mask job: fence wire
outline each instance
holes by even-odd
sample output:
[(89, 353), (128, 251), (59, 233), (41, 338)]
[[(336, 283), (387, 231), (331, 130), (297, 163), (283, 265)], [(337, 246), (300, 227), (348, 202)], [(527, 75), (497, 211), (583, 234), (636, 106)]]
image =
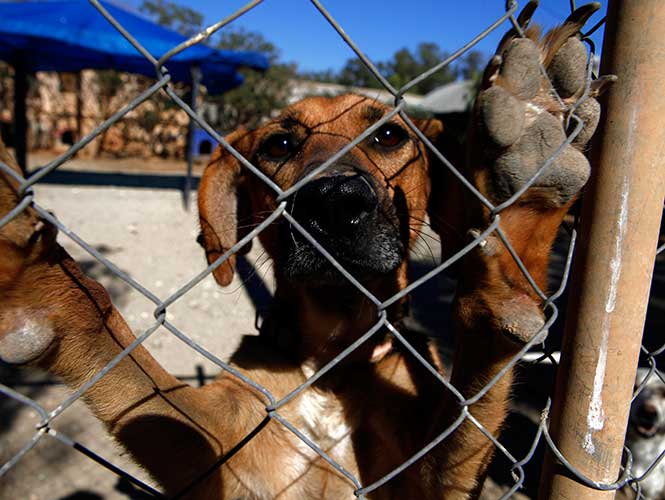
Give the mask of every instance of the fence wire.
[[(42, 440), (57, 440), (79, 451), (113, 473), (127, 480), (147, 494), (159, 498), (165, 497), (162, 493), (56, 429), (57, 418), (105, 375), (161, 327), (229, 374), (265, 396), (265, 420), (254, 432), (258, 432), (269, 421), (278, 422), (353, 484), (357, 498), (365, 498), (378, 488), (389, 482), (447, 438), (466, 421), (482, 432), (495, 448), (495, 452), (509, 463), (514, 484), (500, 498), (510, 498), (523, 487), (526, 477), (525, 466), (533, 461), (538, 447), (547, 446), (573, 476), (588, 486), (601, 490), (633, 489), (639, 496), (644, 496), (640, 485), (664, 463), (665, 449), (653, 458), (645, 470), (634, 470), (632, 451), (626, 446), (623, 470), (617, 480), (611, 483), (596, 483), (576, 469), (556, 447), (548, 432), (549, 401), (543, 410), (542, 418), (525, 456), (515, 456), (472, 413), (471, 406), (486, 394), (505, 374), (519, 363), (557, 363), (557, 353), (540, 340), (540, 333), (547, 331), (560, 315), (556, 300), (564, 291), (570, 268), (576, 236), (574, 225), (569, 227), (569, 242), (561, 281), (555, 292), (549, 295), (540, 289), (499, 225), (502, 211), (511, 206), (538, 178), (583, 128), (583, 121), (573, 113), (588, 96), (591, 80), (591, 63), (584, 93), (570, 108), (574, 129), (525, 185), (506, 201), (496, 206), (489, 200), (425, 136), (405, 113), (404, 93), (426, 78), (448, 66), (490, 33), (498, 29), (514, 28), (519, 36), (525, 36), (516, 17), (517, 2), (508, 0), (504, 14), (450, 56), (400, 88), (395, 88), (318, 0), (310, 0), (313, 5), (380, 83), (394, 97), (393, 110), (361, 134), (290, 188), (284, 190), (256, 166), (232, 147), (222, 136), (178, 97), (172, 85), (168, 69), (169, 60), (188, 48), (204, 41), (217, 31), (261, 4), (260, 0), (250, 2), (234, 13), (159, 57), (150, 54), (132, 34), (126, 31), (97, 0), (89, 1), (155, 68), (156, 82), (56, 159), (26, 178), (19, 177), (8, 165), (0, 163), (0, 170), (20, 183), (21, 202), (0, 220), (0, 228), (30, 206), (115, 275), (154, 304), (154, 322), (95, 376), (50, 410), (6, 385), (0, 385), (0, 393), (33, 410), (41, 419), (32, 438), (0, 468), (0, 478), (11, 469)], [(91, 141), (161, 90), (225, 149), (275, 193), (278, 205), (274, 212), (214, 262), (167, 298), (162, 298), (128, 275), (35, 200), (32, 187), (50, 173), (63, 165)], [(216, 356), (170, 322), (167, 309), (269, 226), (279, 219), (284, 219), (315, 248), (376, 307), (378, 320), (368, 331), (305, 381), (281, 398)], [(309, 233), (287, 210), (287, 199), (392, 118), (398, 115), (471, 195), (487, 208), (490, 214), (490, 224), (458, 252), (390, 298), (382, 301), (370, 292)], [(331, 370), (341, 370), (340, 363), (376, 335), (386, 329), (457, 400), (459, 415), (448, 427), (399, 466), (371, 484), (363, 484), (359, 477), (347, 470), (280, 413), (280, 409)], [(477, 393), (466, 397), (423, 357), (388, 318), (385, 309), (435, 277), (483, 243), (491, 236), (496, 236), (508, 250), (537, 295), (542, 298), (546, 321), (538, 333)], [(656, 380), (665, 385), (664, 373), (658, 366), (658, 358), (665, 350), (665, 344), (642, 348), (643, 364), (649, 367), (636, 387), (634, 400)], [(582, 36), (589, 42), (591, 59), (596, 49), (587, 37), (602, 26), (604, 18)], [(663, 261), (664, 243), (658, 249), (658, 261)], [(212, 473), (214, 469), (201, 472), (198, 482)], [(191, 484), (175, 497), (185, 495), (196, 484)], [(230, 455), (226, 454), (214, 467), (220, 467)], [(576, 3), (571, 0), (571, 12)]]

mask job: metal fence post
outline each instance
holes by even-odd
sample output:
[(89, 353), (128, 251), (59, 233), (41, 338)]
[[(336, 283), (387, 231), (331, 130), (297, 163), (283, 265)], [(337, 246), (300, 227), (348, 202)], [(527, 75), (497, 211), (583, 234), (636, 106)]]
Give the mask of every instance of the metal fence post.
[[(583, 203), (580, 243), (573, 272), (571, 299), (551, 421), (554, 443), (569, 462), (592, 481), (606, 483), (614, 482), (619, 475), (624, 437), (647, 305), (665, 190), (665, 128), (662, 123), (665, 112), (665, 46), (662, 39), (665, 28), (665, 3), (661, 0), (610, 0), (603, 52), (603, 73), (616, 73), (620, 78), (608, 95), (606, 115), (599, 131), (594, 172)], [(615, 491), (602, 491), (585, 485), (558, 464), (550, 451), (545, 462), (540, 497), (548, 499), (588, 499), (613, 498)]]
[[(192, 185), (193, 165), (193, 159), (195, 152), (193, 151), (195, 135), (197, 125), (190, 117), (188, 129), (188, 139), (186, 149), (187, 168), (183, 188), (183, 199), (186, 210), (189, 210)], [(197, 113), (197, 100), (202, 77), (201, 69), (197, 66), (192, 66), (190, 70), (192, 81), (190, 99), (190, 106), (193, 111)]]

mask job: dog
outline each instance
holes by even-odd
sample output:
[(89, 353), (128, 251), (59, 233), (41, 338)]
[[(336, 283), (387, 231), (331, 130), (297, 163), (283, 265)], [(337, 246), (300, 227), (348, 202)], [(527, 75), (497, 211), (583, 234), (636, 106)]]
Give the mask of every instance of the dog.
[[(655, 374), (649, 377), (649, 368), (638, 368), (635, 385), (636, 389), (644, 383), (643, 387), (633, 401), (630, 412), (630, 416), (626, 438), (626, 446), (630, 449), (633, 459), (632, 473), (635, 477), (640, 478), (652, 465), (665, 450), (665, 383)], [(665, 461), (660, 461), (645, 478), (639, 481), (640, 486), (643, 497), (652, 500), (660, 500), (665, 499)]]
[[(497, 436), (505, 417), (513, 378), (510, 370), (473, 404), (463, 408), (459, 399), (475, 396), (526, 343), (542, 336), (541, 300), (499, 238), (489, 232), (459, 263), (459, 280), (453, 313), (456, 347), (450, 381), (458, 393), (445, 388), (436, 341), (406, 334), (414, 351), (408, 349), (384, 326), (399, 325), (408, 304), (396, 299), (379, 311), (371, 296), (383, 303), (408, 286), (406, 259), (427, 217), (443, 241), (443, 259), (453, 255), (491, 224), (491, 212), (463, 182), (497, 205), (515, 194), (564, 140), (564, 110), (540, 72), (543, 63), (565, 104), (574, 102), (583, 92), (587, 55), (578, 33), (598, 5), (582, 6), (560, 27), (541, 38), (537, 28), (527, 28), (536, 3), (531, 1), (517, 19), (527, 38), (508, 32), (485, 72), (466, 145), (455, 146), (438, 120), (407, 120), (374, 101), (358, 95), (308, 98), (287, 108), (281, 115), (255, 130), (240, 129), (225, 138), (231, 150), (219, 148), (204, 172), (199, 189), (200, 240), (209, 263), (219, 263), (212, 275), (222, 287), (232, 282), (236, 254), (248, 251), (250, 242), (220, 264), (219, 258), (262, 223), (259, 240), (274, 263), (276, 288), (272, 310), (258, 337), (247, 338), (231, 359), (232, 368), (268, 390), (278, 402), (376, 325), (375, 333), (298, 396), (275, 406), (261, 389), (225, 372), (205, 387), (193, 388), (169, 375), (140, 344), (83, 395), (86, 403), (114, 437), (171, 497), (243, 499), (351, 499), (359, 486), (351, 478), (369, 486), (366, 496), (375, 499), (464, 499), (478, 496), (494, 447), (475, 423), (464, 416), (468, 410), (485, 432)], [(69, 386), (80, 387), (136, 339), (101, 285), (85, 276), (56, 240), (56, 229), (30, 207), (0, 229), (0, 356), (5, 362), (37, 365), (62, 378)], [(600, 107), (593, 97), (577, 109), (588, 125), (519, 199), (501, 212), (500, 226), (536, 283), (544, 289), (550, 249), (560, 223), (589, 176), (589, 165), (582, 151), (597, 125)], [(0, 217), (20, 202), (15, 177), (3, 174), (0, 183)], [(376, 130), (307, 182), (306, 176), (372, 125)], [(384, 484), (381, 479), (433, 441), (436, 446)], [(427, 141), (464, 167), (461, 180), (426, 145)], [(297, 428), (342, 468), (334, 467), (290, 431)], [(365, 288), (363, 293), (304, 235), (304, 231)], [(284, 191), (303, 181), (301, 187), (280, 203), (265, 177)], [(291, 215), (271, 221), (266, 221), (277, 209)], [(247, 160), (259, 169), (255, 173), (242, 164)], [(416, 359), (414, 352), (429, 363), (430, 370)], [(2, 163), (15, 165), (4, 151)]]

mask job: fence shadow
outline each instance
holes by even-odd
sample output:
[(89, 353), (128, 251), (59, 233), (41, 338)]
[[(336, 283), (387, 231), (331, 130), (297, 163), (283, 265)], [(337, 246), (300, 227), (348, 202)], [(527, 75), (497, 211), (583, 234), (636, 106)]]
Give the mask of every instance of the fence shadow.
[[(554, 388), (555, 365), (542, 363), (538, 364), (517, 364), (512, 409), (499, 440), (518, 460), (527, 454), (533, 442), (541, 411)], [(452, 350), (451, 307), (455, 290), (455, 279), (444, 272), (415, 289), (410, 296), (411, 313), (409, 326), (439, 338), (445, 350)], [(663, 345), (662, 332), (665, 326), (665, 254), (660, 254), (656, 261), (643, 344), (650, 351)], [(259, 315), (266, 311), (272, 300), (272, 294), (260, 268), (242, 256), (237, 257), (237, 271), (245, 289)], [(17, 387), (21, 393), (36, 400), (48, 387), (59, 382), (0, 363), (0, 379), (8, 386)], [(122, 307), (130, 288), (99, 262), (91, 258), (79, 262), (86, 274), (104, 283), (114, 302)], [(537, 496), (544, 446), (541, 441), (533, 458), (525, 466), (525, 481), (521, 493), (532, 498)], [(550, 291), (558, 287), (564, 267), (568, 244), (568, 235), (563, 231), (556, 243), (550, 269)], [(512, 464), (503, 454), (497, 452), (490, 466), (489, 476), (497, 484), (510, 487), (515, 483), (510, 471)], [(11, 430), (11, 424), (22, 406), (10, 398), (0, 398), (0, 436)], [(547, 346), (553, 350), (558, 350), (561, 341), (568, 293), (567, 289), (557, 302), (561, 314), (550, 330)], [(417, 279), (437, 266), (436, 259), (410, 260), (409, 269), (411, 280)], [(194, 374), (177, 376), (182, 380), (193, 381), (200, 386), (215, 376), (204, 372), (203, 366), (197, 365)], [(130, 498), (140, 498), (140, 492), (127, 482), (119, 479), (114, 489)], [(93, 499), (102, 497), (91, 491), (80, 491), (59, 500)], [(112, 249), (100, 245), (97, 249), (103, 254), (112, 253)], [(643, 356), (642, 365), (647, 360)], [(665, 239), (661, 233), (661, 242)]]
[[(61, 169), (57, 169), (40, 180), (40, 184), (52, 184), (82, 186), (93, 186), (160, 189), (172, 189), (181, 190), (185, 185), (186, 175), (169, 175), (152, 173), (150, 174), (130, 174), (111, 172), (104, 172), (76, 171)], [(197, 189), (200, 181), (200, 177), (194, 175), (191, 179), (191, 189)]]

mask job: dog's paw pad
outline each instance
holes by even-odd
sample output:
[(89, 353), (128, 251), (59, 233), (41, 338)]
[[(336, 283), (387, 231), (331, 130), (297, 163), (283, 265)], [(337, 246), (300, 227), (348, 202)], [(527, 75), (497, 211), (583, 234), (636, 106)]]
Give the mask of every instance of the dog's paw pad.
[(499, 76), (500, 84), (508, 90), (516, 97), (523, 100), (533, 99), (536, 95), (540, 86), (540, 51), (534, 42), (529, 39), (523, 38), (512, 40), (503, 55), (503, 63), (501, 66)]
[[(583, 122), (583, 126), (581, 130), (573, 140), (573, 144), (581, 148), (587, 144), (595, 132), (601, 115), (601, 107), (597, 100), (590, 98), (580, 104), (575, 111), (575, 115)], [(569, 126), (568, 133), (572, 134), (577, 125), (577, 120), (571, 120)]]
[(517, 141), (522, 133), (525, 115), (524, 110), (524, 103), (513, 96), (510, 92), (499, 86), (494, 86), (481, 94), (479, 108), (481, 116), (481, 123), (483, 123), (486, 129), (488, 138), (490, 139), (494, 146), (501, 148), (510, 146)]
[[(588, 54), (584, 44), (580, 39), (580, 31), (584, 24), (598, 8), (598, 4), (590, 4), (575, 10), (562, 26), (539, 38), (537, 28), (525, 30), (526, 38), (517, 38), (514, 30), (501, 41), (499, 52), (492, 60), (486, 70), (476, 106), (476, 120), (482, 144), (475, 144), (471, 155), (484, 155), (477, 163), (481, 171), (486, 171), (483, 187), (494, 202), (502, 203), (518, 192), (538, 174), (520, 201), (533, 201), (549, 206), (559, 206), (571, 202), (589, 178), (589, 163), (581, 152), (594, 133), (600, 117), (600, 106), (594, 98), (610, 79), (600, 79), (598, 85), (591, 84), (587, 98), (578, 105), (577, 101), (585, 94), (588, 71)], [(579, 119), (584, 124), (568, 146), (564, 146), (557, 157), (550, 160), (579, 125)], [(522, 20), (521, 27), (526, 28), (526, 21)], [(571, 117), (571, 110), (578, 119)]]
[(582, 41), (574, 37), (570, 37), (556, 53), (548, 67), (547, 73), (555, 89), (561, 98), (568, 98), (576, 95), (582, 92), (586, 83), (588, 57), (586, 49)]
[[(498, 340), (509, 341), (511, 348), (517, 345), (519, 349), (525, 344), (543, 342), (547, 336), (546, 322), (544, 313), (539, 305), (538, 300), (509, 286), (504, 286), (497, 288), (493, 288), (491, 292), (486, 288), (477, 289), (471, 294), (462, 293), (456, 300), (456, 316), (462, 327), (468, 332), (477, 332), (483, 335), (487, 332), (496, 332)], [(501, 243), (496, 242), (498, 252), (502, 252), (503, 247)], [(484, 249), (480, 246), (476, 252), (484, 253)], [(497, 260), (488, 258), (485, 263)], [(488, 246), (496, 243), (488, 240)]]
[[(518, 141), (504, 150), (496, 160), (491, 173), (495, 196), (504, 201), (524, 186), (556, 151), (565, 140), (565, 135), (558, 120), (550, 114), (541, 114), (532, 125), (528, 127)], [(572, 146), (566, 146), (537, 179), (536, 186), (547, 191), (552, 205), (559, 206), (568, 202), (576, 195), (586, 182), (590, 173), (589, 162), (582, 153)]]

